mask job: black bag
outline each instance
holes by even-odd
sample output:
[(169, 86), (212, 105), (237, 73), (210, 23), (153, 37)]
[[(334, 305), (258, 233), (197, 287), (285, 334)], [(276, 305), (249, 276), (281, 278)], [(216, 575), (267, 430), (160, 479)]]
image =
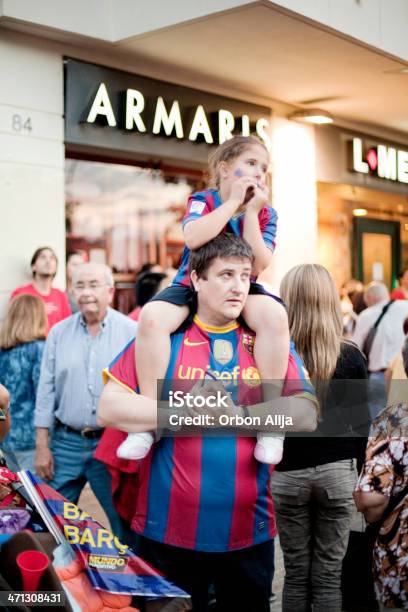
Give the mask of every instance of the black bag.
[(365, 339), (363, 344), (362, 351), (366, 358), (368, 363), (371, 350), (377, 331), (379, 324), (391, 305), (395, 300), (390, 300), (383, 308), (379, 316), (375, 322), (373, 326), (369, 331)]
[(346, 612), (378, 612), (379, 608), (375, 597), (372, 567), (373, 559), (373, 548), (381, 527), (391, 513), (408, 493), (408, 485), (400, 493), (390, 500), (381, 518), (376, 522), (368, 524), (364, 532), (351, 531), (346, 554), (343, 560), (341, 584), (342, 596), (342, 610)]

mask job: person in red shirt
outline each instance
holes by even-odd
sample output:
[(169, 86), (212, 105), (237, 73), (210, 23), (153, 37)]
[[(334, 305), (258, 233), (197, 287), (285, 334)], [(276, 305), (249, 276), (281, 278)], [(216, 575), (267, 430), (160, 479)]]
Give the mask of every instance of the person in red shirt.
[(53, 281), (57, 271), (58, 260), (54, 251), (49, 247), (42, 247), (37, 249), (33, 255), (30, 263), (33, 276), (33, 283), (18, 287), (11, 293), (11, 299), (18, 295), (27, 294), (38, 296), (44, 303), (47, 316), (47, 332), (58, 322), (72, 314), (66, 294), (62, 291), (52, 287)]
[(395, 300), (408, 299), (408, 269), (403, 269), (398, 275), (398, 280), (399, 286), (392, 291), (390, 297), (391, 299)]

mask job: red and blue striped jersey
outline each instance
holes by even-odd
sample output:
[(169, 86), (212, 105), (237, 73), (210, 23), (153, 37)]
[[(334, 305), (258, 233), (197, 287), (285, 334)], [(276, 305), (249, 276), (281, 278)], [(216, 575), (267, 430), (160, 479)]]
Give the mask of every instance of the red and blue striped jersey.
[[(164, 437), (154, 444), (149, 454), (139, 465), (139, 486), (132, 526), (136, 532), (154, 540), (171, 545), (201, 551), (222, 552), (257, 545), (275, 536), (276, 530), (273, 504), (270, 488), (270, 479), (273, 467), (256, 461), (253, 455), (256, 437), (231, 436), (225, 437)], [(171, 359), (166, 376), (167, 380), (193, 380), (203, 378), (209, 368), (228, 386), (235, 387), (239, 394), (233, 399), (240, 404), (253, 404), (262, 400), (260, 378), (253, 356), (254, 334), (235, 322), (223, 328), (205, 326), (196, 315), (193, 325), (185, 331), (171, 334)], [(133, 339), (105, 371), (105, 375), (133, 392), (138, 392)], [(315, 398), (307, 373), (293, 346), (291, 347), (283, 395), (306, 395)], [(112, 437), (107, 436), (104, 447), (99, 447), (97, 455), (100, 460), (106, 454), (111, 456)]]
[[(222, 202), (218, 191), (213, 189), (210, 189), (195, 193), (189, 198), (186, 211), (183, 220), (183, 229), (187, 223), (212, 212), (222, 205)], [(267, 247), (273, 251), (275, 247), (275, 242), (277, 226), (277, 212), (271, 207), (267, 206), (262, 209), (258, 215), (260, 227), (264, 241)], [(180, 267), (172, 283), (186, 286), (190, 286), (190, 277), (188, 269), (188, 262), (190, 250), (185, 245), (182, 256)], [(243, 237), (244, 212), (231, 218), (223, 230), (224, 233), (230, 233)]]

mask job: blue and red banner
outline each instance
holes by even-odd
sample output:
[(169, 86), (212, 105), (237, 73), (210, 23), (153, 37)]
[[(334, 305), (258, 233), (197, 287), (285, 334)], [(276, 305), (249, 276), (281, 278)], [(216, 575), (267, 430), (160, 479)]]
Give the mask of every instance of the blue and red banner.
[(138, 595), (148, 597), (189, 597), (185, 592), (170, 582), (156, 569), (137, 555), (127, 546), (122, 544), (112, 532), (103, 527), (86, 512), (81, 510), (74, 504), (70, 502), (39, 478), (27, 470), (19, 473), (29, 495), (31, 484), (36, 494), (30, 496), (41, 516), (48, 515), (47, 524), (51, 518), (61, 534), (71, 547), (77, 559), (81, 564), (94, 588), (117, 594)]

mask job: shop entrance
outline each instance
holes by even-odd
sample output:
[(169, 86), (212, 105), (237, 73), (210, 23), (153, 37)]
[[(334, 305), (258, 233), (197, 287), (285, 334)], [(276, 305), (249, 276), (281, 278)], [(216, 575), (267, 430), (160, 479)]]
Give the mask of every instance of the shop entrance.
[(354, 246), (354, 275), (365, 284), (374, 280), (384, 282), (389, 289), (395, 286), (398, 272), (400, 248), (400, 223), (396, 221), (385, 221), (376, 219), (362, 218), (355, 218), (353, 222)]

